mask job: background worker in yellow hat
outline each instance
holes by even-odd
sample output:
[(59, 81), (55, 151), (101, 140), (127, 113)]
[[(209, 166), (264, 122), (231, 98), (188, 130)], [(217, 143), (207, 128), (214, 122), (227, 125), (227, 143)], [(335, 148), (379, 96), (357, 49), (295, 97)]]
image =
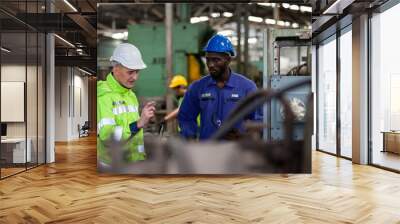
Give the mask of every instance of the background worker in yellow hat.
[(165, 116), (163, 122), (167, 122), (176, 118), (178, 114), (179, 110), (179, 106), (180, 106), (183, 100), (183, 98), (187, 90), (188, 83), (186, 79), (183, 75), (177, 74), (179, 75), (175, 75), (171, 80), (169, 87), (175, 91), (175, 95), (178, 100), (178, 108), (177, 108)]

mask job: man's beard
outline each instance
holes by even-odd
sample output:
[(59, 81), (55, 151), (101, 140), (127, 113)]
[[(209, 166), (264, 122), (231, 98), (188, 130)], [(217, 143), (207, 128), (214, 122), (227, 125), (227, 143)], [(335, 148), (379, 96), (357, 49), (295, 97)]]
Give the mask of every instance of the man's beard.
[(225, 74), (226, 69), (222, 70), (220, 72), (216, 73), (212, 74), (214, 73), (210, 73), (211, 77), (215, 80), (217, 80), (217, 81), (222, 79), (223, 77), (224, 72)]

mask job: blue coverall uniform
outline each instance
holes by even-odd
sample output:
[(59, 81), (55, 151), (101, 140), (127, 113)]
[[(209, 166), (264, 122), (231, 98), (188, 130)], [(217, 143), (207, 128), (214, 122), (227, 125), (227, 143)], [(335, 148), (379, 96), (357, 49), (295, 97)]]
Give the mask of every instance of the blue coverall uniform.
[[(200, 115), (200, 127), (199, 140), (205, 140), (211, 137), (221, 125), (235, 107), (238, 102), (247, 95), (257, 90), (255, 83), (242, 75), (232, 72), (231, 72), (228, 80), (225, 84), (223, 88), (219, 88), (216, 81), (209, 75), (206, 76), (196, 82), (192, 83), (185, 95), (184, 99), (180, 107), (178, 115), (178, 120), (181, 131), (180, 134), (186, 138), (196, 138), (198, 129), (196, 119), (199, 113)], [(262, 114), (261, 109), (258, 109), (245, 118), (247, 120), (262, 121)], [(245, 132), (242, 126), (243, 121), (237, 123), (234, 128), (238, 130), (241, 133)]]

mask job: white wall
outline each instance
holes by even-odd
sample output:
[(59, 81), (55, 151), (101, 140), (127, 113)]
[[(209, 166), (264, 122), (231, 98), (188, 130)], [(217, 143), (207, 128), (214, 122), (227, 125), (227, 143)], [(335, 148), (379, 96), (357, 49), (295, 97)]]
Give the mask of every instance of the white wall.
[[(75, 70), (74, 81), (73, 83), (74, 89), (72, 98), (74, 99), (74, 107), (72, 111), (72, 118), (71, 123), (72, 121), (71, 128), (72, 126), (71, 133), (70, 133), (73, 137), (74, 138), (78, 138), (79, 133), (77, 128), (78, 124), (83, 125), (85, 121), (88, 121), (88, 78), (86, 77), (81, 76), (82, 74), (79, 70)], [(77, 74), (78, 71), (78, 76)]]
[[(16, 65), (2, 65), (1, 68), (1, 81), (12, 81), (25, 82), (26, 70), (26, 69), (25, 65), (18, 65), (14, 64)], [(7, 136), (10, 137), (25, 137), (25, 122), (7, 122)], [(32, 66), (28, 66), (28, 74), (33, 68)], [(28, 97), (34, 95), (27, 93)], [(1, 108), (1, 110), (7, 110), (7, 108)], [(29, 117), (28, 120), (30, 120)]]
[(68, 113), (68, 102), (69, 98), (68, 93), (69, 92), (68, 88), (70, 81), (69, 82), (68, 67), (56, 67), (55, 70), (55, 141), (68, 141), (68, 127), (67, 123), (69, 114)]
[(88, 78), (82, 75), (85, 75), (75, 68), (69, 67), (56, 67), (56, 78), (55, 109), (56, 130), (55, 139), (57, 141), (67, 141), (79, 138), (78, 128), (78, 124), (83, 125), (88, 119)]
[[(36, 163), (36, 157), (39, 158), (39, 163), (44, 163), (44, 144), (45, 146), (44, 137), (44, 126), (45, 124), (43, 111), (44, 107), (44, 100), (43, 77), (42, 68), (35, 66), (16, 64), (3, 64), (1, 67), (1, 81), (8, 82), (22, 82), (26, 83), (26, 107), (22, 106), (23, 113), (26, 109), (27, 120), (23, 122), (7, 122), (7, 137), (12, 138), (25, 138), (25, 134), (30, 139), (32, 156), (32, 161)], [(1, 108), (2, 112), (13, 113), (9, 108)], [(38, 157), (36, 153), (40, 153)]]

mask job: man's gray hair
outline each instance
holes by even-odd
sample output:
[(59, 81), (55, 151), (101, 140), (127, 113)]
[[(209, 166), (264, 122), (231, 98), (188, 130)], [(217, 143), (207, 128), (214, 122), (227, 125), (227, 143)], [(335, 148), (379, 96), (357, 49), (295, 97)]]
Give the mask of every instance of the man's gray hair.
[(119, 65), (121, 65), (119, 62), (115, 61), (111, 61), (111, 64), (113, 68)]

